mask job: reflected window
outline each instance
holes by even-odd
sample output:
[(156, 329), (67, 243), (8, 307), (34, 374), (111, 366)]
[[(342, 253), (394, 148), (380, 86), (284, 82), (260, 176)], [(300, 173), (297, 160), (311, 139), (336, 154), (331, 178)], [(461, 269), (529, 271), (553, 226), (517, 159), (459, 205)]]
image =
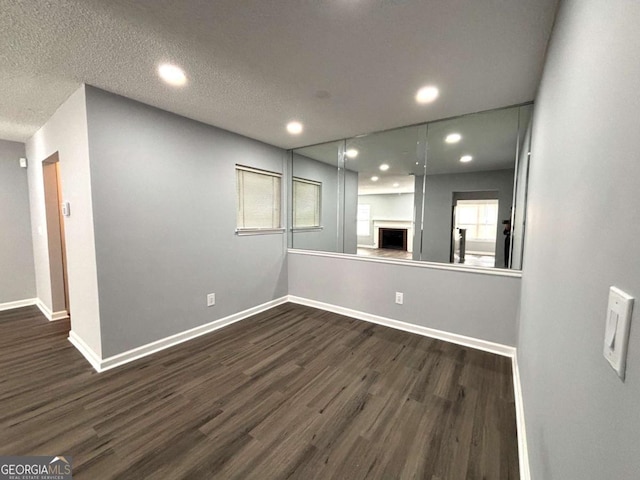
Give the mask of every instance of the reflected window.
[(236, 165), (237, 195), (237, 231), (281, 229), (281, 174), (238, 165)]
[(370, 229), (370, 205), (366, 204), (358, 204), (357, 209), (357, 236), (368, 236), (371, 234)]
[(321, 225), (321, 205), (322, 183), (306, 179), (293, 177), (293, 228), (297, 229), (306, 228), (319, 228)]
[(466, 229), (466, 235), (468, 240), (491, 241), (495, 242), (498, 220), (498, 200), (458, 200), (456, 207), (456, 228), (461, 229)]

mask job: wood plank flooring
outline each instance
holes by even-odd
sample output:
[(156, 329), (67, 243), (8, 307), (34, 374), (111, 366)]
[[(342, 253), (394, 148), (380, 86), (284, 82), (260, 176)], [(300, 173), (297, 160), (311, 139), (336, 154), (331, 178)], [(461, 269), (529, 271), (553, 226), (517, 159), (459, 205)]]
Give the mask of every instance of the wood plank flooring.
[(244, 321), (122, 367), (98, 375), (67, 340), (68, 321), (47, 322), (34, 306), (0, 313), (0, 455), (72, 455), (75, 479), (131, 478), (186, 479), (445, 479), (519, 479), (514, 401), (509, 359), (298, 305), (284, 304)]

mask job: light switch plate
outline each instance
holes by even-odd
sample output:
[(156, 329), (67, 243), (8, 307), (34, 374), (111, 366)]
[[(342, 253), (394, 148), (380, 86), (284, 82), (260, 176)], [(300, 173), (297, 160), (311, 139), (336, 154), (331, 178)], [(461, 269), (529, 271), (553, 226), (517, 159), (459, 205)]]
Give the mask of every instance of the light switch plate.
[(396, 292), (395, 297), (395, 303), (400, 305), (403, 304), (403, 293), (401, 292)]
[(624, 380), (626, 364), (626, 359), (631, 317), (633, 308), (634, 298), (616, 287), (611, 287), (610, 290), (605, 325), (604, 356), (621, 379)]

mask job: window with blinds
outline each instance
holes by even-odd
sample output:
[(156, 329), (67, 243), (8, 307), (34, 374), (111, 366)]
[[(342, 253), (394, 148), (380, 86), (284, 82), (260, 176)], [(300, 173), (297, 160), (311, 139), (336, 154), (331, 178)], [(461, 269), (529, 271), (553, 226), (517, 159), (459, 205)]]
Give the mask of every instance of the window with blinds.
[(281, 229), (281, 174), (236, 165), (237, 187), (237, 231), (250, 230), (270, 230)]
[(495, 241), (496, 237), (498, 217), (498, 200), (458, 200), (456, 206), (456, 211), (455, 215), (456, 221), (456, 228), (463, 228), (467, 230), (467, 240), (478, 240)]
[(321, 228), (321, 196), (322, 184), (319, 182), (293, 177), (293, 229), (310, 228)]
[(357, 209), (357, 236), (370, 236), (371, 233), (370, 228), (370, 205), (366, 204), (358, 204)]

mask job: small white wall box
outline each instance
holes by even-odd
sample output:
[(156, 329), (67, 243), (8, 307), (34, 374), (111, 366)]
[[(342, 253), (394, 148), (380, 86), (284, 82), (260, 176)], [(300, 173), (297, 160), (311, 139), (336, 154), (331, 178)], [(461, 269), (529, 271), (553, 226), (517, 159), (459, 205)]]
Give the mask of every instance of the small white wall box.
[(210, 307), (215, 305), (215, 293), (209, 293), (211, 294), (207, 294), (207, 306)]
[(616, 287), (610, 287), (609, 297), (605, 330), (604, 351), (604, 356), (621, 379), (624, 380), (625, 374), (627, 350), (630, 327), (630, 322), (633, 308), (634, 298)]
[(71, 213), (70, 210), (70, 203), (68, 202), (64, 202), (61, 204), (62, 210), (63, 217), (64, 216), (69, 217)]
[(22, 168), (27, 168), (27, 159), (25, 158), (20, 158), (19, 161), (19, 166)]

